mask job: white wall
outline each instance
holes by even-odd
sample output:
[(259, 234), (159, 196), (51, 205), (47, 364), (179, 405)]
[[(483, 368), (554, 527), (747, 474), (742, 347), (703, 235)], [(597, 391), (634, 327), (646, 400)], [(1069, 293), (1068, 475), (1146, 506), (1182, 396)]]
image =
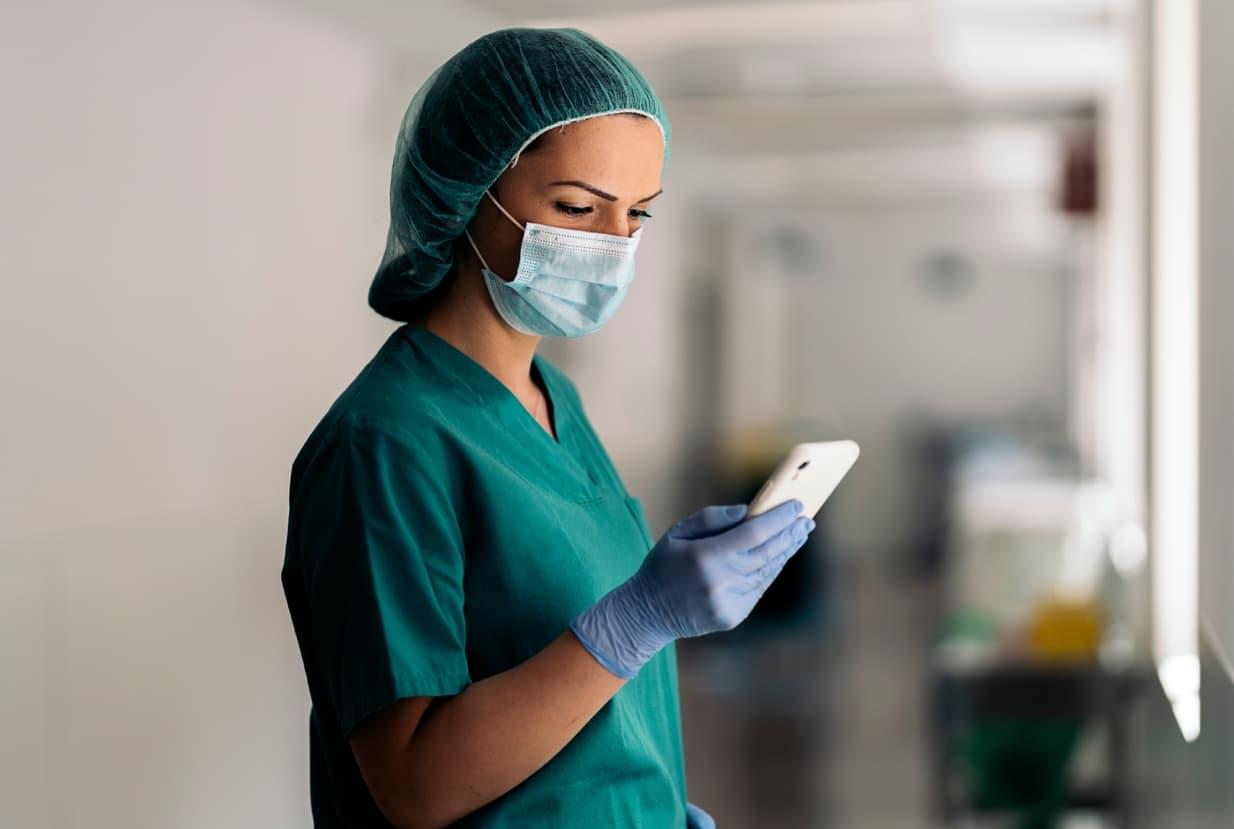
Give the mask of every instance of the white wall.
[(396, 113), (378, 113), (376, 92), (383, 79), (380, 56), (308, 18), (261, 6), (179, 6), (130, 0), (125, 4), (31, 7), (2, 29), (7, 135), (16, 152), (6, 152), (3, 256), (6, 300), (0, 308), (5, 368), (6, 425), (1, 452), (10, 471), (0, 485), (0, 537), (6, 542), (76, 526), (123, 526), (150, 513), (197, 512), (268, 497), (286, 475), (282, 467), (318, 408), (384, 328), (364, 306), (364, 292), (384, 239), (385, 193)]
[[(0, 92), (5, 111), (0, 154), (0, 363), (4, 427), (0, 443), (0, 827), (298, 827), (307, 825), (307, 693), (279, 584), (289, 463), (311, 426), (393, 326), (366, 309), (366, 289), (384, 245), (389, 169), (397, 123), (423, 72), (409, 64), (400, 69), (361, 35), (284, 3), (118, 1), (5, 4), (0, 22)], [(448, 11), (455, 28), (467, 8), (423, 3), (421, 27), (403, 39), (428, 61), (441, 59), (466, 41), (433, 41), (433, 17)]]

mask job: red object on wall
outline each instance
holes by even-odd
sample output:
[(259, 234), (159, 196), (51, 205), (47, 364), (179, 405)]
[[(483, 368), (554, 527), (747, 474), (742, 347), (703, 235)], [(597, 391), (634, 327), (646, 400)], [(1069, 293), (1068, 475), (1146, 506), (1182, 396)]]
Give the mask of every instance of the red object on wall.
[(1098, 206), (1098, 162), (1095, 136), (1090, 130), (1075, 135), (1068, 141), (1063, 169), (1060, 193), (1061, 209), (1068, 214), (1091, 215), (1096, 213)]

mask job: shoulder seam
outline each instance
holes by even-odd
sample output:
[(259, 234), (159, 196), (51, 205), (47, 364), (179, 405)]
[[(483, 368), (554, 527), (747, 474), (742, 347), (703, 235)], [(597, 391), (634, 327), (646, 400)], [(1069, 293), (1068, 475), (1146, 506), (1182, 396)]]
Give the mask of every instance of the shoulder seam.
[(417, 449), (423, 446), (422, 439), (397, 422), (371, 412), (355, 411), (349, 411), (340, 415), (334, 426), (335, 432), (341, 432), (345, 430), (361, 430), (367, 428), (372, 428), (385, 434), (396, 437)]

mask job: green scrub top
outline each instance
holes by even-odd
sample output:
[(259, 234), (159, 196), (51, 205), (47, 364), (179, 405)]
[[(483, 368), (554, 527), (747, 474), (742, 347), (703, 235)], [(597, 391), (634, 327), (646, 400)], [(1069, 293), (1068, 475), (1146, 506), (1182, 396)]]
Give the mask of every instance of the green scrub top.
[[(289, 524), (282, 580), (313, 703), (309, 719), (311, 806), (316, 827), (387, 827), (360, 775), (347, 739), (363, 718), (403, 697), (455, 695), (468, 685), (523, 663), (567, 630), (571, 618), (635, 572), (653, 542), (639, 500), (629, 494), (587, 418), (575, 386), (561, 371), (537, 354), (531, 368), (547, 395), (557, 439), (545, 431), (505, 385), (465, 354), (425, 328), (406, 324), (393, 333), (317, 425), (294, 461), (291, 474)], [(588, 827), (686, 827), (686, 799), (674, 647), (662, 650), (600, 710), (562, 751), (516, 788), (452, 825), (459, 827)]]

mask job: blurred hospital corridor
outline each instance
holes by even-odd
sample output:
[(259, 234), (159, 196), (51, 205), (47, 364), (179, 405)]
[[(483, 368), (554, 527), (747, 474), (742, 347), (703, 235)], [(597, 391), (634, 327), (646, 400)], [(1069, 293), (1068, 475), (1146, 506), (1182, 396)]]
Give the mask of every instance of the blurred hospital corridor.
[[(815, 517), (815, 528), (736, 629), (675, 641), (685, 790), (724, 829), (1217, 829), (1234, 826), (1234, 201), (1234, 4), (1225, 0), (522, 0), (113, 0), (55, 0), (0, 8), (0, 244), (3, 425), (0, 452), (0, 829), (289, 829), (311, 825), (310, 689), (279, 575), (288, 542), (291, 465), (317, 422), (400, 326), (368, 305), (375, 271), (394, 256), (401, 118), (434, 69), (483, 35), (503, 28), (577, 28), (624, 55), (654, 88), (672, 130), (661, 187), (638, 232), (637, 273), (613, 318), (587, 336), (545, 336), (535, 354), (565, 375), (628, 493), (612, 489), (631, 538), (659, 540), (682, 518), (708, 505), (746, 504), (798, 443), (856, 441), (861, 455)], [(500, 83), (476, 81), (498, 123), (526, 103)], [(544, 400), (562, 417), (565, 383), (545, 371)], [(586, 436), (585, 432), (548, 431), (554, 450)], [(530, 624), (549, 612), (534, 602), (512, 614)], [(467, 224), (439, 197), (442, 226)], [(526, 426), (550, 417), (533, 401)]]

